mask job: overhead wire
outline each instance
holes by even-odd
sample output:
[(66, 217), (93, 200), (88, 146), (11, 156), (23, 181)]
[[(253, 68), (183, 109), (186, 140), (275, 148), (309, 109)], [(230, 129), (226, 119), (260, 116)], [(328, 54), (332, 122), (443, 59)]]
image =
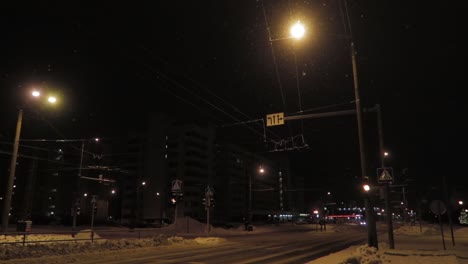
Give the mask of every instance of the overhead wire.
[[(238, 122), (242, 122), (240, 120), (234, 116), (228, 113), (219, 107), (210, 102), (206, 99), (194, 93), (188, 89), (182, 84), (178, 81), (175, 80), (168, 75), (155, 68), (147, 63), (143, 62), (140, 59), (139, 63), (144, 66), (147, 70), (149, 70), (163, 78), (170, 83), (171, 83), (177, 87), (182, 89), (191, 95), (201, 100), (205, 103), (234, 120)], [(253, 128), (249, 126), (247, 126), (249, 129), (259, 135), (263, 136), (263, 134), (262, 134)], [(135, 60), (139, 60), (137, 58), (133, 57), (131, 57)], [(193, 106), (195, 104), (191, 103), (189, 103)], [(187, 100), (183, 99), (184, 101), (188, 102)], [(171, 94), (175, 95), (175, 94), (171, 92)], [(183, 98), (179, 97), (177, 98), (181, 99)], [(197, 107), (200, 111), (201, 109)], [(127, 54), (127, 58), (129, 57)], [(155, 77), (151, 77), (149, 78), (153, 78)], [(122, 51), (121, 49), (118, 50)], [(218, 121), (220, 121), (219, 118)]]
[[(155, 69), (151, 66), (147, 64), (144, 64), (145, 66), (154, 71), (160, 76), (162, 77), (173, 84), (182, 89), (191, 95), (196, 97), (215, 109), (223, 113), (230, 118), (238, 122), (240, 122), (240, 120), (234, 116), (228, 113), (219, 107), (210, 102), (209, 101), (186, 88), (184, 85), (165, 74), (160, 71)], [(253, 128), (249, 126), (247, 126), (249, 129), (259, 135), (263, 136), (263, 135)]]
[[(255, 121), (261, 121), (259, 120), (265, 121), (262, 119), (255, 119), (247, 114), (241, 111), (238, 107), (219, 96), (204, 85), (192, 78), (182, 73), (183, 77), (195, 84), (199, 87), (202, 88), (217, 99), (219, 100), (230, 107), (236, 112), (251, 120), (254, 122), (244, 121), (246, 122), (240, 122), (237, 124), (256, 123)], [(153, 57), (155, 56), (152, 57), (167, 65), (168, 64), (166, 61), (159, 57)], [(266, 129), (269, 132), (275, 136), (279, 138), (281, 137), (269, 129)], [(153, 53), (147, 49), (148, 48), (142, 46), (141, 48), (153, 55)], [(219, 126), (223, 127), (223, 124)], [(264, 124), (263, 126), (264, 130), (265, 128)]]
[[(36, 160), (40, 160), (54, 163), (58, 163), (64, 165), (71, 165), (75, 166), (76, 164), (65, 162), (64, 161), (48, 159), (35, 156), (28, 155), (22, 154), (19, 153), (18, 156), (19, 157), (27, 158)], [(13, 153), (11, 152), (0, 150), (0, 154), (12, 155)]]
[(335, 104), (324, 106), (308, 109), (296, 112), (294, 113), (299, 114), (315, 111), (320, 110), (321, 110), (329, 108), (333, 108), (334, 107), (346, 105), (355, 103), (355, 100), (353, 100), (347, 103)]
[[(38, 116), (42, 117), (41, 120), (42, 121), (43, 121), (59, 136), (65, 141), (66, 140), (66, 136), (54, 126), (42, 115), (37, 110), (33, 110)], [(91, 155), (96, 155), (96, 153), (93, 153), (89, 151), (83, 149), (83, 151), (83, 152), (88, 154)], [(76, 147), (72, 145), (70, 146), (73, 148), (81, 152), (82, 150), (81, 148)]]
[[(187, 91), (187, 89), (181, 84), (179, 82), (175, 81), (167, 75), (163, 73), (159, 70), (155, 69), (147, 64), (148, 63), (143, 63), (145, 67), (150, 68), (153, 73), (155, 72), (166, 79), (166, 81), (171, 82), (177, 86), (183, 88)], [(193, 103), (176, 94), (166, 87), (162, 87), (167, 91), (174, 96), (180, 100), (186, 103), (210, 116), (214, 117), (213, 115), (204, 111)], [(241, 122), (241, 121), (218, 107), (212, 104), (203, 98), (202, 98), (196, 94), (189, 92), (192, 95), (197, 97), (212, 107), (213, 107), (219, 111), (237, 122)], [(135, 61), (139, 61), (139, 63), (142, 63), (142, 60), (128, 54), (124, 52), (121, 46), (120, 47), (115, 44), (118, 42), (114, 42), (110, 43), (114, 45), (112, 46), (117, 49), (121, 55), (123, 54), (128, 58), (132, 59)], [(261, 133), (251, 127), (246, 125), (247, 128), (252, 131), (261, 136)], [(238, 108), (230, 104), (236, 111), (241, 112)], [(140, 78), (148, 78), (140, 74)], [(88, 31), (87, 31), (88, 35), (93, 35)], [(73, 21), (74, 23), (79, 24), (77, 21)], [(154, 77), (150, 77), (154, 81)], [(216, 94), (209, 91), (214, 95)], [(217, 117), (217, 121), (220, 121)], [(217, 97), (221, 99), (218, 95)], [(262, 127), (265, 129), (265, 126)], [(278, 137), (278, 135), (274, 135)]]

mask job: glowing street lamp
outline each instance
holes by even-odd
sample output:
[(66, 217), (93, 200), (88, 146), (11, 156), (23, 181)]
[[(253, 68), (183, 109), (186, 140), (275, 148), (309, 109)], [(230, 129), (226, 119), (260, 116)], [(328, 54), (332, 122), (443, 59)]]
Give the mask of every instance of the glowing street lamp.
[(142, 200), (141, 193), (141, 188), (145, 188), (146, 184), (147, 185), (146, 181), (141, 181), (140, 184), (137, 184), (136, 189), (136, 196), (137, 202), (136, 200), (137, 205), (136, 214), (137, 219), (139, 222), (142, 218), (142, 209), (141, 211), (142, 206), (141, 203), (145, 200)]
[(305, 32), (305, 29), (303, 25), (298, 21), (291, 27), (290, 31), (291, 37), (296, 39), (300, 39), (304, 36)]
[(48, 98), (48, 102), (52, 103), (56, 103), (57, 99), (57, 98), (53, 96), (49, 96)]
[(38, 97), (40, 96), (40, 92), (36, 90), (34, 90), (31, 94), (33, 95), (31, 96)]
[[(19, 109), (17, 121), (15, 137), (13, 147), (13, 152), (11, 161), (10, 165), (10, 169), (5, 198), (2, 214), (2, 219), (1, 217), (2, 223), (2, 233), (6, 233), (7, 231), (10, 213), (11, 205), (11, 201), (13, 193), (13, 189), (15, 176), (16, 166), (18, 151), (20, 137), (22, 124), (23, 109)], [(34, 97), (39, 98), (40, 96), (40, 91), (35, 90), (30, 94)], [(49, 97), (49, 103), (54, 103), (58, 100), (54, 97)]]

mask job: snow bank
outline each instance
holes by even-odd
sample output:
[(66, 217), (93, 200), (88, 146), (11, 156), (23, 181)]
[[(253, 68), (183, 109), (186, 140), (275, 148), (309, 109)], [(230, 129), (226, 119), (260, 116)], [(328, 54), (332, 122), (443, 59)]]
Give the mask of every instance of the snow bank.
[(343, 261), (339, 263), (342, 264), (375, 264), (390, 263), (390, 259), (389, 261), (386, 256), (382, 254), (376, 248), (365, 246), (360, 246), (348, 257)]
[[(54, 255), (64, 255), (89, 252), (97, 252), (105, 250), (115, 250), (137, 248), (186, 243), (191, 243), (191, 241), (187, 241), (180, 237), (168, 237), (160, 234), (149, 239), (133, 240), (108, 240), (102, 241), (100, 240), (93, 242), (88, 241), (80, 243), (74, 241), (66, 243), (57, 243), (53, 242), (47, 243), (29, 243), (24, 246), (21, 244), (8, 244), (0, 245), (0, 260), (8, 260), (22, 258), (31, 258)], [(47, 241), (57, 240), (54, 234), (53, 236), (48, 237)]]

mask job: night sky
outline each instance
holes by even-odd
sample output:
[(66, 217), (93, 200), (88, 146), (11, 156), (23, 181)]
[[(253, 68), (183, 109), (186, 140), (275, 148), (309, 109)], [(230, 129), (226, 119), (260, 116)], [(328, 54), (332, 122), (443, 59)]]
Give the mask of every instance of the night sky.
[[(463, 122), (459, 112), (461, 98), (456, 92), (457, 81), (458, 41), (452, 34), (456, 27), (438, 6), (400, 1), (347, 1), (349, 28), (344, 1), (244, 1), (160, 1), (150, 4), (113, 4), (103, 6), (79, 4), (8, 7), (2, 8), (0, 27), (2, 32), (0, 74), (0, 141), (12, 141), (18, 108), (26, 104), (24, 96), (30, 86), (41, 86), (60, 93), (60, 111), (34, 107), (48, 122), (28, 114), (23, 129), (23, 138), (84, 138), (93, 137), (114, 138), (125, 137), (129, 131), (143, 128), (149, 113), (163, 112), (179, 120), (217, 125), (219, 138), (244, 145), (259, 153), (268, 152), (272, 147), (263, 143), (263, 129), (259, 121), (244, 125), (232, 124), (263, 118), (269, 113), (284, 112), (288, 115), (297, 115), (302, 109), (306, 114), (354, 109), (354, 93), (348, 37), (352, 34), (357, 50), (357, 65), (362, 106), (367, 108), (379, 103), (382, 107), (385, 145), (390, 154), (386, 165), (393, 167), (398, 177), (406, 167), (409, 173), (404, 177), (414, 179), (417, 186), (440, 185), (442, 176), (447, 176), (448, 182), (467, 192), (468, 187), (463, 164), (457, 153), (464, 150), (459, 130)], [(291, 155), (296, 172), (305, 176), (308, 186), (325, 185), (337, 192), (347, 191), (349, 180), (359, 176), (359, 152), (355, 119), (349, 116), (288, 122), (286, 126), (270, 128), (266, 133), (269, 141), (303, 134), (309, 148), (281, 153)], [(364, 130), (368, 154), (369, 175), (374, 177), (378, 161), (375, 117), (366, 114)], [(269, 41), (268, 25), (272, 39), (287, 37), (289, 25), (298, 20), (307, 26), (306, 38), (296, 41), (289, 39), (272, 41), (273, 53)], [(10, 151), (11, 146), (2, 144), (2, 151)], [(56, 130), (49, 129), (51, 123)], [(1, 168), (2, 175), (7, 168)]]

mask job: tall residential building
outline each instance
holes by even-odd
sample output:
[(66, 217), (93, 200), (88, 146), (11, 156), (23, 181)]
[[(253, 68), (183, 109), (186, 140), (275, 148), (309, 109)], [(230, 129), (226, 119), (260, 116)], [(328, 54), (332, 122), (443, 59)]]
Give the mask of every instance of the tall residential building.
[(189, 125), (175, 125), (171, 127), (167, 136), (167, 148), (166, 157), (169, 183), (175, 180), (182, 180), (182, 191), (183, 195), (176, 206), (171, 212), (172, 216), (176, 214), (175, 210), (177, 207), (177, 216), (189, 216), (195, 219), (206, 219), (203, 201), (206, 187), (212, 184), (214, 167), (214, 151), (215, 131), (213, 127), (205, 127), (191, 124)]
[(284, 192), (288, 185), (283, 182), (290, 181), (289, 164), (286, 159), (282, 163), (270, 158), (265, 155), (255, 154), (235, 145), (226, 143), (217, 144), (216, 157), (215, 197), (216, 205), (213, 216), (215, 221), (219, 222), (240, 221), (247, 219), (249, 212), (249, 207), (251, 207), (252, 215), (254, 221), (271, 221), (274, 215), (281, 215), (285, 210), (289, 209), (287, 205), (289, 201)]
[(200, 126), (192, 124), (175, 124), (167, 116), (157, 114), (150, 116), (147, 128), (143, 133), (133, 136), (131, 140), (122, 143), (119, 147), (121, 151), (131, 154), (116, 163), (127, 173), (122, 174), (121, 189), (121, 223), (128, 224), (145, 221), (151, 222), (167, 218), (173, 221), (176, 207), (171, 203), (172, 193), (172, 183), (175, 179), (182, 181), (182, 194), (177, 204), (177, 217), (190, 216), (196, 219), (201, 219), (205, 217), (204, 208), (202, 204), (205, 189), (212, 179), (214, 163), (213, 150), (215, 135), (214, 128)]

